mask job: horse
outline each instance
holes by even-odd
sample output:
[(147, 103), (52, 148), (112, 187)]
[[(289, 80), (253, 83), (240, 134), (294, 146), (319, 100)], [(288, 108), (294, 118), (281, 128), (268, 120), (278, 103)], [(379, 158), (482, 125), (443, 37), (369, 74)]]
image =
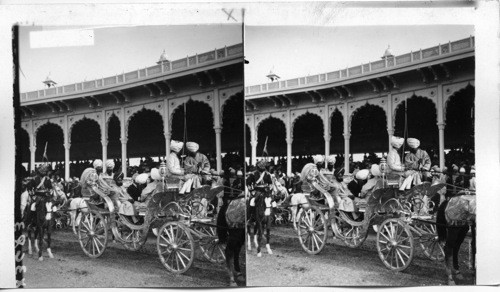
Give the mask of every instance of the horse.
[[(262, 257), (260, 242), (261, 241), (264, 228), (266, 229), (266, 249), (269, 254), (273, 254), (270, 244), (270, 229), (272, 221), (271, 211), (272, 207), (272, 196), (268, 188), (256, 186), (255, 189), (256, 194), (254, 199), (253, 197), (254, 207), (251, 199), (248, 204), (247, 207), (249, 214), (248, 218), (250, 218), (247, 225), (248, 237), (248, 250), (251, 251), (251, 238), (254, 237), (254, 243), (257, 249), (257, 257)], [(251, 222), (254, 218), (253, 235), (252, 233)]]
[(54, 222), (54, 218), (52, 214), (57, 210), (53, 193), (40, 196), (32, 203), (25, 219), (25, 223), (27, 227), (28, 247), (28, 254), (32, 256), (31, 241), (31, 232), (34, 231), (34, 239), (35, 237), (34, 245), (35, 249), (38, 253), (38, 260), (43, 261), (42, 251), (43, 247), (43, 241), (46, 231), (47, 237), (47, 251), (49, 258), (54, 258), (51, 249), (51, 235)]
[(299, 209), (302, 204), (307, 204), (306, 194), (304, 193), (294, 193), (286, 198), (282, 205), (288, 207), (290, 211), (291, 215), (291, 222), (292, 220), (294, 230), (297, 230), (297, 216)]
[(230, 280), (230, 286), (237, 286), (235, 279), (240, 279), (243, 277), (240, 269), (239, 256), (242, 247), (245, 241), (245, 209), (246, 207), (244, 194), (240, 194), (238, 197), (232, 200), (223, 200), (223, 203), (217, 215), (217, 233), (220, 243), (222, 244), (226, 243), (225, 253), (226, 265)]
[(444, 250), (445, 252), (445, 268), (447, 276), (448, 285), (455, 285), (454, 276), (459, 280), (463, 280), (463, 276), (459, 273), (458, 254), (461, 246), (468, 232), (470, 227), (472, 235), (472, 240), (473, 266), (475, 266), (475, 224), (476, 204), (475, 195), (468, 194), (467, 192), (462, 192), (447, 200), (446, 200), (439, 206), (436, 219), (438, 238), (440, 242), (445, 242)]

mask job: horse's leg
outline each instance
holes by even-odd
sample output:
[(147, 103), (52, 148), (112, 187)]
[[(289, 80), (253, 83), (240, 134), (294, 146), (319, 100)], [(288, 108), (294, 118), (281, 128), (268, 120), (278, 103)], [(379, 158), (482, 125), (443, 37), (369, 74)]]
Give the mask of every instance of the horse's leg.
[(262, 256), (260, 243), (262, 238), (263, 228), (261, 219), (259, 218), (257, 221), (257, 226), (256, 224), (257, 230), (256, 241), (257, 253), (257, 257), (261, 257)]
[(28, 249), (28, 253), (31, 257), (32, 253), (32, 249), (31, 240), (32, 240), (31, 233), (31, 226), (29, 225), (27, 225), (27, 233)]
[(47, 231), (47, 251), (49, 258), (54, 258), (54, 257), (51, 251), (51, 240), (52, 226), (51, 222), (48, 222)]
[(43, 261), (43, 255), (42, 257), (43, 248), (44, 230), (43, 225), (39, 225), (38, 244), (39, 242), (38, 250), (38, 254), (39, 258), (38, 259), (39, 261)]
[(252, 235), (252, 224), (248, 223), (247, 226), (247, 233), (246, 231), (247, 235), (247, 250), (250, 251), (252, 250), (252, 245), (251, 241)]
[(460, 274), (458, 256), (461, 245), (463, 242), (467, 234), (469, 227), (467, 226), (457, 230), (457, 236), (453, 250), (453, 268), (452, 272), (456, 277), (459, 280), (463, 280), (463, 276)]
[(445, 253), (445, 264), (446, 272), (448, 280), (448, 285), (454, 285), (456, 284), (453, 278), (454, 271), (453, 267), (454, 267), (455, 256), (455, 251), (458, 241), (460, 229), (452, 227), (447, 227), (447, 234), (446, 241), (444, 249)]
[(297, 230), (297, 224), (296, 220), (297, 222), (296, 216), (297, 218), (297, 205), (292, 205), (292, 207), (290, 207), (291, 214), (293, 225), (294, 230)]
[(266, 216), (265, 222), (266, 228), (266, 249), (268, 253), (269, 254), (273, 254), (273, 253), (270, 246), (270, 236), (271, 220), (271, 216)]
[(234, 254), (232, 246), (232, 241), (233, 241), (231, 237), (232, 235), (230, 230), (229, 233), (229, 238), (226, 247), (225, 251), (226, 263), (226, 267), (228, 272), (229, 278), (229, 282), (230, 286), (234, 287), (237, 286), (237, 285), (234, 278), (234, 271), (233, 260)]
[(255, 247), (257, 248), (259, 244), (258, 239), (258, 235), (259, 227), (257, 221), (256, 221), (254, 226), (253, 239)]

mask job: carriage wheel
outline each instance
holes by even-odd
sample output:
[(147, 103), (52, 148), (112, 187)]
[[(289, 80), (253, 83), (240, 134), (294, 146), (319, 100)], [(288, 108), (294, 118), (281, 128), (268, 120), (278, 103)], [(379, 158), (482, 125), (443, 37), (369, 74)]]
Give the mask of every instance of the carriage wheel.
[(103, 216), (98, 212), (94, 210), (90, 210), (90, 211), (86, 213), (82, 213), (83, 218), (80, 220), (80, 224), (78, 226), (78, 238), (83, 251), (86, 255), (92, 258), (96, 258), (102, 255), (107, 246), (108, 236), (108, 230), (106, 222)]
[(341, 220), (332, 219), (331, 223), (332, 225), (332, 230), (334, 230), (334, 233), (338, 233), (340, 237), (347, 246), (351, 248), (356, 248), (362, 245), (366, 239), (368, 234), (368, 228), (365, 226), (353, 226), (348, 224), (348, 223)]
[(384, 221), (380, 226), (377, 235), (377, 248), (379, 256), (385, 266), (394, 271), (403, 271), (409, 266), (413, 258), (414, 246), (412, 233), (406, 224), (402, 220), (391, 218)]
[(180, 222), (168, 222), (161, 227), (158, 232), (157, 243), (157, 249), (159, 257), (163, 265), (171, 272), (179, 274), (186, 272), (192, 264), (194, 259), (194, 241), (188, 228)]
[(299, 240), (303, 248), (307, 253), (312, 254), (316, 254), (320, 252), (326, 244), (327, 234), (327, 226), (325, 217), (323, 213), (320, 209), (315, 206), (311, 206), (308, 210), (302, 210), (299, 215), (298, 224), (297, 228)]
[(419, 243), (425, 255), (430, 259), (436, 261), (443, 261), (445, 256), (444, 250), (439, 242), (436, 227), (435, 225), (430, 223), (424, 222), (420, 222), (417, 226), (422, 235), (419, 239)]
[(225, 251), (226, 245), (219, 242), (218, 236), (216, 232), (216, 228), (212, 226), (206, 226), (198, 225), (194, 227), (199, 233), (203, 234), (199, 241), (199, 247), (202, 252), (204, 257), (211, 262), (220, 264), (224, 263), (226, 259), (225, 256)]

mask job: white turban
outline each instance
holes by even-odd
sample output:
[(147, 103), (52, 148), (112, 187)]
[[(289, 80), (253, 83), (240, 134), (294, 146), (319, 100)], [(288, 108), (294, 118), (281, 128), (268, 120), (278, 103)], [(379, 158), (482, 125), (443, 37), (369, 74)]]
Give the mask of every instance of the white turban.
[(326, 159), (328, 164), (335, 164), (336, 160), (335, 155), (329, 155)]
[(391, 145), (396, 148), (400, 148), (403, 144), (404, 142), (404, 138), (400, 138), (395, 136), (392, 136), (391, 139)]
[(103, 161), (99, 159), (96, 159), (93, 163), (93, 167), (96, 168), (101, 167), (102, 169), (103, 165)]
[(461, 167), (459, 172), (461, 173), (465, 173), (466, 171), (464, 167)]
[(359, 170), (356, 174), (356, 179), (360, 180), (364, 180), (368, 179), (368, 176), (370, 171), (367, 169), (361, 169), (363, 170)]
[(415, 149), (419, 147), (420, 145), (420, 141), (418, 139), (412, 138), (408, 138), (407, 141), (408, 145), (412, 148)]
[(243, 172), (240, 170), (238, 170), (236, 174), (238, 176), (243, 176)]
[(158, 169), (157, 168), (153, 168), (152, 170), (151, 168), (151, 178), (154, 180), (160, 180), (162, 179)]
[(106, 163), (106, 168), (110, 168), (113, 169), (115, 166), (115, 164), (113, 160), (107, 160)]
[(380, 166), (376, 164), (373, 164), (371, 167), (370, 171), (373, 176), (381, 176), (382, 174), (380, 170)]
[(135, 180), (137, 184), (145, 184), (147, 182), (149, 175), (146, 173), (142, 173), (137, 176)]
[(199, 145), (197, 143), (193, 142), (186, 142), (186, 146), (189, 151), (192, 152), (197, 152), (199, 148)]
[(173, 140), (171, 140), (170, 147), (171, 150), (175, 152), (179, 152), (183, 147), (184, 143), (179, 141)]
[(470, 173), (473, 174), (474, 173), (475, 174), (476, 173), (474, 164), (471, 168), (471, 169)]
[(315, 155), (314, 157), (313, 155), (313, 160), (315, 164), (319, 163), (323, 163), (325, 161), (325, 157), (322, 155)]

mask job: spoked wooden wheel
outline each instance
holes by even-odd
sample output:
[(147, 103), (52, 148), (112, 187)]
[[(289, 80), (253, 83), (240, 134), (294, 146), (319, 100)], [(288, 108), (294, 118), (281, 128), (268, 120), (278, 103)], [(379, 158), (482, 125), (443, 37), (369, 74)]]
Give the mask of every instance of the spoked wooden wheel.
[(325, 217), (323, 213), (320, 209), (315, 206), (311, 206), (308, 210), (302, 210), (299, 215), (298, 224), (297, 228), (299, 240), (303, 248), (307, 253), (312, 254), (316, 254), (320, 252), (326, 244), (327, 232), (327, 226)]
[(84, 253), (88, 256), (92, 258), (96, 258), (102, 255), (107, 246), (108, 236), (108, 231), (106, 222), (103, 216), (98, 212), (94, 210), (89, 210), (91, 211), (82, 214), (82, 218), (78, 226), (78, 239)]
[(179, 274), (186, 272), (192, 264), (194, 259), (194, 241), (188, 228), (180, 222), (168, 222), (161, 227), (158, 232), (157, 243), (157, 249), (159, 257), (163, 265), (171, 272)]
[(199, 247), (202, 252), (204, 257), (211, 262), (221, 264), (225, 262), (225, 251), (226, 245), (219, 242), (218, 236), (216, 232), (216, 228), (212, 226), (197, 225), (195, 228), (199, 233), (203, 234), (199, 241)]
[[(331, 223), (334, 234), (340, 238), (349, 247), (354, 248), (358, 247), (363, 244), (367, 237), (368, 233), (368, 226), (362, 225), (362, 222), (359, 222), (359, 224), (353, 225), (349, 224), (349, 223), (342, 219), (342, 216), (339, 216), (332, 218)], [(343, 212), (342, 210), (338, 212)], [(369, 222), (366, 223), (369, 225)]]
[(399, 219), (391, 218), (384, 221), (380, 226), (377, 235), (377, 248), (379, 256), (385, 266), (394, 271), (403, 271), (409, 266), (413, 258), (414, 247), (412, 234), (406, 223)]
[(418, 222), (415, 227), (423, 234), (419, 239), (419, 243), (425, 255), (430, 259), (436, 261), (443, 261), (445, 256), (443, 247), (439, 242), (436, 227), (434, 224), (425, 222)]
[(116, 220), (116, 227), (113, 227), (113, 233), (118, 239), (126, 249), (133, 251), (139, 250), (145, 243), (147, 239), (148, 231), (147, 229), (143, 229), (133, 230), (119, 220), (127, 220), (120, 218)]

